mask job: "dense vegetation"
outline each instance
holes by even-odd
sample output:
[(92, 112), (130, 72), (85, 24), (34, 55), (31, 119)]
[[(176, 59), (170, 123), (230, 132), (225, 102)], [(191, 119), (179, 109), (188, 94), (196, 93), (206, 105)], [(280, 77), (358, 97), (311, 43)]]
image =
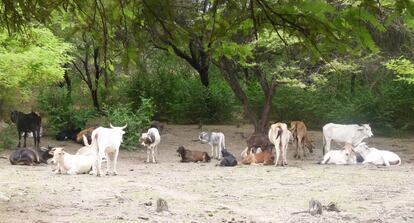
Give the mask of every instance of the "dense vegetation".
[(265, 132), (269, 121), (303, 120), (312, 128), (319, 129), (326, 122), (349, 123), (370, 123), (376, 133), (393, 134), (414, 129), (414, 69), (413, 60), (414, 34), (413, 3), (407, 0), (367, 1), (288, 1), (242, 0), (238, 1), (196, 0), (185, 1), (173, 0), (106, 0), (88, 1), (66, 0), (47, 3), (27, 1), (5, 1), (0, 4), (0, 11), (5, 14), (0, 20), (0, 118), (9, 123), (9, 112), (16, 109), (25, 111), (38, 110), (47, 121), (47, 129), (50, 134), (68, 128), (82, 128), (93, 123), (107, 125), (112, 122), (116, 125), (128, 124), (127, 147), (134, 146), (139, 133), (153, 119), (173, 123), (252, 123), (256, 132)]

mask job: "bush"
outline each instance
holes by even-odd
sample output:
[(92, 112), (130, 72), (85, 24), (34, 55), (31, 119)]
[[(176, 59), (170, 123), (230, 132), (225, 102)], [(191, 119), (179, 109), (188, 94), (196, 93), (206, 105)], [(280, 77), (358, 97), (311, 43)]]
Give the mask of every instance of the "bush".
[(0, 127), (0, 151), (6, 149), (16, 148), (17, 142), (17, 133), (16, 126), (14, 125), (10, 125), (2, 129)]
[(123, 104), (119, 103), (110, 107), (103, 107), (108, 117), (110, 123), (115, 126), (123, 126), (126, 124), (128, 124), (123, 140), (122, 147), (130, 150), (134, 148), (138, 143), (139, 138), (143, 129), (149, 126), (152, 117), (154, 113), (154, 107), (152, 99), (141, 98), (141, 105), (139, 109), (134, 109), (131, 103), (127, 103)]
[(65, 129), (79, 128), (83, 129), (90, 118), (96, 117), (97, 113), (94, 109), (82, 108), (84, 109), (77, 108), (73, 104), (70, 98), (67, 94), (67, 90), (63, 88), (51, 87), (40, 92), (37, 103), (37, 107), (48, 117), (48, 127), (52, 129), (53, 133), (61, 131)]

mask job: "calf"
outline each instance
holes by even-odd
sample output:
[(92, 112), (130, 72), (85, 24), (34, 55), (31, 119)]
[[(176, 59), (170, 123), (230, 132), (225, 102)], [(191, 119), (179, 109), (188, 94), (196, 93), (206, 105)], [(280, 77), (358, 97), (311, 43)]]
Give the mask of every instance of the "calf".
[(72, 155), (66, 152), (65, 152), (63, 148), (58, 147), (52, 150), (53, 156), (52, 163), (57, 165), (57, 169), (55, 171), (56, 174), (78, 174), (89, 173), (92, 168), (94, 163), (96, 160), (96, 152), (91, 148), (91, 152), (85, 155)]
[(15, 111), (14, 110), (11, 114), (11, 121), (16, 124), (18, 132), (18, 136), (19, 142), (17, 146), (18, 147), (20, 148), (21, 144), (21, 137), (23, 132), (24, 134), (24, 145), (22, 146), (26, 147), (26, 141), (27, 133), (31, 132), (33, 133), (34, 143), (34, 147), (39, 149), (40, 141), (40, 140), (41, 117), (37, 114), (34, 112), (28, 113), (30, 114), (25, 114), (21, 112)]
[(323, 142), (324, 146), (323, 151), (323, 155), (325, 152), (329, 152), (331, 143), (332, 140), (336, 142), (343, 143), (347, 143), (355, 146), (362, 142), (365, 138), (372, 137), (373, 135), (369, 124), (364, 124), (360, 126), (355, 124), (351, 125), (343, 125), (330, 123), (323, 126)]
[(309, 140), (306, 125), (301, 121), (292, 121), (290, 130), (292, 134), (293, 141), (296, 147), (296, 152), (294, 156), (294, 158), (301, 159), (302, 161), (305, 156), (306, 156), (305, 149), (306, 148), (308, 149), (310, 153), (313, 153), (313, 146)]
[(213, 158), (220, 159), (222, 154), (221, 152), (225, 147), (225, 137), (223, 133), (221, 132), (211, 132), (209, 133), (205, 132), (201, 132), (199, 135), (199, 140), (204, 143), (208, 143), (211, 147), (211, 155)]
[(366, 145), (366, 143), (359, 143), (354, 149), (354, 151), (358, 153), (362, 156), (364, 160), (361, 164), (366, 164), (370, 163), (376, 165), (383, 165), (387, 166), (394, 165), (400, 165), (401, 161), (400, 157), (396, 154), (390, 151), (384, 150), (379, 150), (375, 148), (371, 148)]
[(179, 146), (177, 150), (177, 152), (181, 158), (181, 161), (179, 162), (210, 162), (211, 159), (208, 153), (199, 151), (193, 151), (186, 149), (182, 146)]
[(224, 148), (221, 151), (223, 157), (219, 164), (217, 165), (222, 166), (236, 166), (238, 162), (237, 161), (235, 157)]
[(330, 151), (324, 155), (323, 160), (319, 163), (322, 164), (335, 164), (339, 165), (350, 164), (356, 164), (357, 162), (357, 155), (352, 148), (352, 145), (348, 144), (346, 144), (343, 150), (334, 150)]
[(269, 130), (268, 136), (271, 143), (275, 144), (276, 156), (276, 160), (275, 165), (277, 166), (278, 164), (280, 154), (282, 157), (281, 166), (287, 165), (286, 155), (289, 141), (291, 137), (291, 132), (287, 129), (287, 125), (284, 123), (274, 123), (276, 124), (272, 124)]
[(159, 132), (157, 128), (152, 128), (148, 129), (147, 133), (143, 133), (140, 138), (140, 143), (147, 148), (147, 158), (146, 162), (149, 163), (150, 152), (152, 155), (152, 162), (156, 164), (155, 153), (158, 153), (158, 149), (157, 149), (159, 142), (160, 144), (161, 138)]
[(242, 163), (246, 165), (256, 165), (260, 164), (269, 165), (273, 165), (275, 160), (275, 157), (271, 151), (266, 150), (266, 151), (261, 152), (257, 153), (251, 153), (244, 158), (243, 157)]
[(106, 174), (109, 175), (109, 170), (112, 159), (113, 162), (113, 175), (117, 175), (116, 167), (117, 163), (117, 159), (119, 152), (119, 148), (123, 140), (123, 136), (125, 133), (124, 129), (128, 126), (119, 127), (115, 127), (110, 124), (111, 128), (107, 128), (101, 127), (95, 129), (92, 133), (92, 141), (91, 146), (96, 149), (97, 153), (96, 162), (96, 175), (101, 176), (102, 159), (106, 156), (107, 165)]
[(90, 144), (92, 140), (91, 136), (93, 131), (98, 127), (90, 127), (88, 128), (83, 130), (79, 132), (76, 136), (76, 142), (80, 144), (84, 143), (82, 144), (85, 146), (83, 139), (83, 136), (86, 136), (87, 138), (88, 143)]

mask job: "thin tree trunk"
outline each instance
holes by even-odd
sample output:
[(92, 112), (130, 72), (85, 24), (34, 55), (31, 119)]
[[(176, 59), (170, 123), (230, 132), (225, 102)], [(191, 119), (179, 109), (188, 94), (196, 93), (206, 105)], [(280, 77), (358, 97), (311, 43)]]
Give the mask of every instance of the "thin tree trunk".
[(90, 89), (92, 98), (93, 104), (97, 111), (99, 112), (101, 111), (98, 98), (98, 94), (97, 89)]

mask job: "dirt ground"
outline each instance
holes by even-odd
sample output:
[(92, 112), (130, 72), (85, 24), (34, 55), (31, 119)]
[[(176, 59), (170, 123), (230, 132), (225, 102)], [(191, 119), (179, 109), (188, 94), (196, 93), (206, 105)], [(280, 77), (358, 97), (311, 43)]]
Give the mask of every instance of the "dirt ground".
[[(321, 132), (310, 132), (317, 150), (304, 161), (293, 160), (293, 146), (289, 146), (287, 167), (261, 166), (247, 166), (239, 165), (233, 168), (216, 167), (217, 160), (210, 163), (179, 163), (179, 158), (175, 151), (180, 144), (190, 149), (210, 152), (209, 146), (195, 141), (200, 131), (197, 126), (169, 125), (164, 132), (159, 147), (159, 164), (144, 164), (146, 153), (140, 149), (131, 152), (122, 151), (118, 160), (118, 176), (106, 176), (100, 177), (85, 175), (55, 175), (49, 166), (12, 166), (7, 159), (0, 159), (0, 196), (5, 196), (10, 201), (0, 200), (0, 222), (38, 222), (196, 222), (414, 222), (414, 138), (388, 138), (374, 137), (368, 140), (369, 144), (378, 148), (392, 150), (402, 157), (402, 166), (388, 168), (362, 165), (346, 166), (320, 165), (316, 164), (322, 156), (322, 139)], [(249, 126), (203, 126), (203, 131), (223, 131), (226, 136), (226, 147), (238, 157), (245, 145), (242, 135), (248, 135), (253, 129)], [(312, 216), (307, 213), (293, 213), (308, 210), (308, 202), (313, 197), (325, 205), (335, 201), (341, 212), (324, 212), (319, 216)], [(81, 146), (70, 142), (59, 142), (43, 137), (41, 145), (65, 146), (67, 151), (73, 153)], [(157, 198), (163, 198), (168, 202), (169, 212), (156, 213)], [(0, 155), (8, 157), (11, 151), (4, 151)]]

